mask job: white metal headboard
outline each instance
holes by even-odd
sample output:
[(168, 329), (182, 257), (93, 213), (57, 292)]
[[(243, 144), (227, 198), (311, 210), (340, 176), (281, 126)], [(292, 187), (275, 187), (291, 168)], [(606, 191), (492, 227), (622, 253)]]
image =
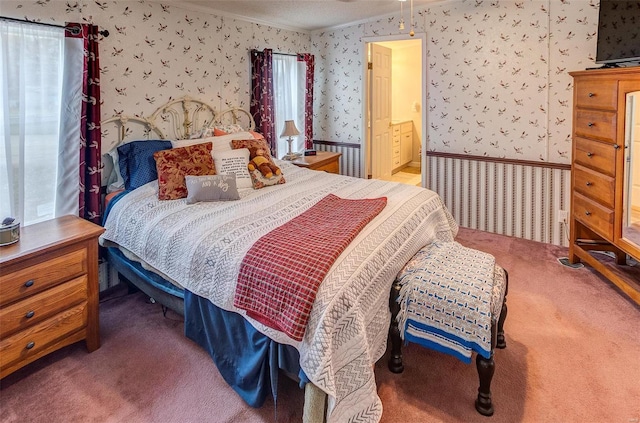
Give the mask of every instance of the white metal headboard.
[[(247, 130), (255, 130), (255, 123), (252, 116), (247, 110), (237, 107), (228, 108), (222, 111), (218, 111), (206, 102), (188, 96), (184, 96), (170, 101), (156, 109), (149, 117), (143, 117), (120, 114), (107, 119), (101, 122), (102, 134), (102, 153), (104, 154), (121, 144), (132, 140), (156, 138), (161, 139), (187, 139), (193, 134), (202, 130), (217, 125), (238, 124)], [(109, 124), (115, 125), (117, 131), (115, 137), (111, 134)]]
[[(255, 127), (254, 119), (248, 111), (238, 107), (234, 107), (219, 111), (206, 102), (189, 96), (183, 96), (169, 101), (155, 110), (149, 117), (144, 117), (120, 114), (101, 121), (102, 147), (103, 158), (111, 150), (124, 143), (136, 140), (165, 139), (171, 140), (186, 139), (192, 135), (207, 128), (212, 128), (217, 125), (238, 124), (247, 130), (253, 131)], [(103, 160), (105, 167), (103, 171), (103, 184), (111, 171), (109, 160)]]

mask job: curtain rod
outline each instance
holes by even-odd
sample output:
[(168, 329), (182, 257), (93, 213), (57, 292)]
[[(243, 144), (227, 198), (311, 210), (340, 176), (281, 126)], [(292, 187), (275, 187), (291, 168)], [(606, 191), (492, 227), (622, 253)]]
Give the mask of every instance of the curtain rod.
[[(56, 24), (45, 23), (23, 19), (12, 18), (10, 17), (0, 16), (0, 19), (4, 20), (17, 22), (24, 23), (28, 23), (45, 26), (62, 28), (69, 31), (73, 33), (74, 31), (66, 28), (65, 26)], [(98, 33), (104, 37), (109, 37), (109, 30), (100, 30)], [(77, 34), (72, 35), (78, 35)]]

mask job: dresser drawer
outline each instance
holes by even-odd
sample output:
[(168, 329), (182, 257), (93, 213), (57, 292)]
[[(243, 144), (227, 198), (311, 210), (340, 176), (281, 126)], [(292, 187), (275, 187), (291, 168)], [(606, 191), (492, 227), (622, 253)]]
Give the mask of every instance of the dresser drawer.
[(616, 150), (612, 144), (576, 137), (574, 141), (575, 149), (573, 158), (574, 162), (582, 165), (610, 176), (615, 176), (615, 164)]
[(616, 113), (613, 112), (579, 109), (576, 110), (575, 127), (575, 131), (576, 135), (592, 138), (598, 138), (609, 142), (614, 143), (616, 139)]
[(576, 192), (573, 196), (573, 204), (572, 211), (575, 219), (583, 223), (601, 235), (608, 241), (612, 241), (613, 237), (613, 232), (614, 214), (613, 210), (599, 204)]
[(618, 84), (616, 80), (610, 80), (608, 81), (599, 79), (595, 80), (591, 79), (575, 80), (576, 102), (575, 106), (579, 108), (587, 108), (608, 110), (613, 111), (617, 111), (617, 92)]
[(0, 368), (3, 368), (17, 361), (29, 361), (30, 358), (38, 354), (52, 344), (70, 334), (84, 328), (87, 323), (87, 306), (85, 302), (58, 314), (40, 323), (28, 328), (0, 341)]
[(604, 205), (610, 208), (614, 208), (615, 190), (615, 180), (614, 178), (589, 169), (579, 165), (575, 165), (573, 169), (573, 174), (574, 189), (587, 197)]
[(7, 304), (19, 299), (35, 294), (60, 283), (87, 273), (87, 250), (83, 248), (51, 259), (11, 273), (0, 275), (0, 284), (2, 288), (0, 291), (0, 306)]
[(0, 335), (0, 339), (6, 338), (15, 332), (38, 323), (55, 314), (67, 309), (71, 306), (75, 305), (87, 300), (87, 276), (83, 275), (68, 282), (59, 285), (27, 298), (21, 301), (0, 309), (0, 328), (2, 328)]

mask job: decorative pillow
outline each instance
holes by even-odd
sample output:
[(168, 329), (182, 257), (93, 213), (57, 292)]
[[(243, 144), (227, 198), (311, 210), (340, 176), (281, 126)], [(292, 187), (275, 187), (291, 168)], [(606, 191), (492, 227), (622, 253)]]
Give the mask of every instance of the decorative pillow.
[(266, 151), (271, 158), (271, 151), (268, 144), (264, 138), (260, 139), (257, 139), (252, 136), (246, 139), (233, 139), (231, 142), (233, 149), (246, 148), (250, 148), (255, 147), (260, 148)]
[(214, 162), (217, 174), (235, 174), (235, 178), (238, 188), (252, 188), (252, 180), (247, 167), (249, 160), (249, 149), (238, 149), (219, 152), (214, 149), (213, 154)]
[(127, 190), (132, 190), (141, 186), (158, 178), (154, 157), (154, 153), (171, 148), (172, 146), (171, 141), (165, 140), (143, 140), (126, 143), (117, 148), (120, 173), (124, 181), (124, 185)]
[(189, 139), (175, 140), (171, 140), (172, 147), (175, 148), (185, 147), (193, 145), (202, 144), (209, 142), (212, 142), (210, 138), (191, 138)]
[(188, 193), (187, 198), (187, 204), (193, 204), (198, 202), (238, 200), (240, 198), (236, 184), (236, 177), (234, 173), (223, 175), (215, 175), (195, 176), (189, 175), (185, 176), (186, 184)]
[(106, 153), (106, 156), (110, 157), (112, 163), (111, 167), (111, 171), (107, 179), (107, 193), (109, 193), (121, 190), (125, 188), (124, 180), (120, 172), (118, 152), (116, 148), (115, 148)]
[(154, 153), (158, 176), (158, 198), (161, 200), (169, 200), (187, 197), (187, 188), (185, 180), (185, 175), (193, 175), (197, 176), (206, 175), (216, 175), (215, 167), (211, 153), (212, 143), (205, 143), (189, 146), (160, 151)]
[(228, 135), (228, 132), (222, 130), (216, 127), (214, 127), (213, 134), (213, 136), (219, 136)]
[(196, 144), (209, 142), (213, 142), (213, 151), (227, 151), (232, 149), (231, 145), (231, 141), (235, 139), (249, 139), (254, 137), (250, 132), (240, 132), (236, 133), (199, 139), (187, 139), (171, 141), (173, 147), (183, 147)]
[(244, 132), (245, 130), (238, 124), (216, 124), (214, 130), (214, 136), (219, 134), (215, 134), (216, 129), (220, 134), (218, 135), (223, 135), (235, 133)]
[(213, 129), (209, 127), (205, 127), (200, 130), (193, 133), (189, 136), (189, 139), (198, 139), (203, 138), (210, 137), (215, 135)]
[(258, 169), (253, 169), (255, 170), (249, 172), (252, 180), (253, 188), (255, 189), (259, 189), (263, 188), (267, 186), (271, 186), (280, 184), (284, 184), (286, 182), (283, 174), (277, 175), (272, 176), (274, 177), (268, 178), (264, 177)]

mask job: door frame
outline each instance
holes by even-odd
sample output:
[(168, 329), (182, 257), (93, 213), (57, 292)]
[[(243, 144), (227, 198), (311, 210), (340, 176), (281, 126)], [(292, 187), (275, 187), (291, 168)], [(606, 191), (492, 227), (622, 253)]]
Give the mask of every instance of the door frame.
[(370, 144), (369, 111), (369, 93), (368, 44), (389, 41), (399, 41), (420, 39), (422, 44), (421, 101), (422, 99), (421, 110), (422, 123), (421, 146), (421, 174), (422, 186), (426, 188), (427, 164), (426, 156), (427, 148), (427, 137), (428, 125), (427, 112), (428, 108), (427, 99), (427, 53), (426, 44), (427, 40), (425, 32), (419, 32), (412, 37), (407, 34), (401, 34), (382, 36), (362, 37), (363, 66), (362, 81), (362, 89), (364, 100), (362, 103), (362, 127), (361, 138), (363, 142), (360, 154), (361, 174), (366, 179), (369, 174), (368, 151)]

